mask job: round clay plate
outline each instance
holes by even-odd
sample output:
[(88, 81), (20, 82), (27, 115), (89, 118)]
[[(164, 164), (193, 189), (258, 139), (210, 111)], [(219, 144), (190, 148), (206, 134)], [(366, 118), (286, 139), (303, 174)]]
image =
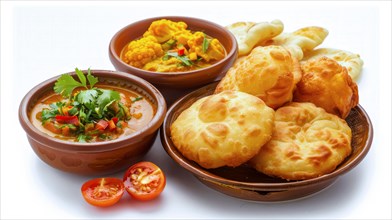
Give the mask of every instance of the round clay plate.
[(184, 168), (192, 173), (203, 183), (209, 187), (227, 195), (251, 201), (271, 202), (292, 200), (308, 196), (320, 191), (335, 182), (337, 178), (348, 172), (361, 162), (369, 150), (372, 142), (373, 132), (371, 121), (363, 108), (359, 105), (352, 110), (346, 120), (352, 131), (352, 154), (341, 163), (334, 172), (313, 179), (298, 181), (288, 181), (267, 176), (246, 165), (243, 165), (235, 168), (225, 167), (214, 169), (206, 169), (200, 166), (196, 163), (185, 158), (176, 148), (170, 138), (170, 127), (181, 112), (189, 107), (197, 100), (213, 93), (218, 82), (215, 82), (192, 92), (178, 100), (174, 103), (168, 111), (165, 120), (161, 129), (161, 140), (164, 148), (174, 161)]

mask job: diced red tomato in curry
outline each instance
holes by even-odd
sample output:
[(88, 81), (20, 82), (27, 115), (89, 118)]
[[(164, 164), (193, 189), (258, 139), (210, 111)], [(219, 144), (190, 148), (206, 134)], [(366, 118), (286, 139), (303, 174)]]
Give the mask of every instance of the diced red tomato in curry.
[(95, 127), (97, 130), (101, 130), (101, 131), (106, 129), (106, 128), (109, 124), (108, 122), (102, 119), (100, 120), (96, 123)]
[(77, 117), (77, 116), (58, 115), (55, 116), (56, 121), (62, 124), (72, 124), (76, 126), (80, 125), (79, 124), (79, 121)]

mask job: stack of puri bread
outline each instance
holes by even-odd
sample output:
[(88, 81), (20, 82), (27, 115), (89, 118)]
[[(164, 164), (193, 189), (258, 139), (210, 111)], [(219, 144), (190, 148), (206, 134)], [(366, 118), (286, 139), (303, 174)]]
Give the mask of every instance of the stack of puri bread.
[(225, 27), (233, 33), (239, 43), (239, 56), (237, 60), (217, 86), (214, 93), (198, 100), (180, 114), (171, 127), (171, 137), (174, 144), (185, 157), (208, 169), (226, 166), (235, 167), (247, 163), (258, 171), (270, 176), (290, 180), (301, 180), (313, 178), (332, 172), (352, 151), (351, 143), (352, 133), (345, 119), (358, 103), (358, 88), (355, 80), (360, 74), (363, 63), (359, 55), (347, 51), (330, 48), (314, 49), (327, 38), (328, 32), (325, 28), (312, 26), (303, 28), (291, 33), (283, 33), (283, 24), (279, 19), (271, 22), (238, 22)]

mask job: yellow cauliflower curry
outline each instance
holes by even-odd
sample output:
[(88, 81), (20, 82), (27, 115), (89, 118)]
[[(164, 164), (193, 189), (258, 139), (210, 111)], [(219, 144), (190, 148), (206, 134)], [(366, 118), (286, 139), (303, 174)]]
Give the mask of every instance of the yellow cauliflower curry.
[(162, 19), (153, 22), (144, 34), (142, 38), (132, 41), (125, 46), (121, 54), (121, 59), (130, 65), (135, 67), (150, 71), (161, 72), (182, 72), (207, 67), (218, 61), (223, 59), (226, 55), (226, 51), (222, 45), (217, 39), (209, 37), (204, 33), (199, 31), (193, 32), (187, 29), (187, 24), (183, 22), (174, 22), (166, 19)]

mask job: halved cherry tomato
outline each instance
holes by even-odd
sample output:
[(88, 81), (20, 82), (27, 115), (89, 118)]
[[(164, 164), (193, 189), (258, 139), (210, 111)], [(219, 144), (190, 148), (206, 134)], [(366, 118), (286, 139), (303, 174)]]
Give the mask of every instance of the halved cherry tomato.
[(150, 162), (139, 162), (128, 169), (125, 174), (123, 179), (125, 188), (126, 190), (133, 198), (144, 201), (153, 199), (160, 195), (165, 187), (166, 183), (166, 179), (164, 174), (162, 170), (156, 165)]
[(113, 205), (119, 201), (122, 196), (124, 192), (124, 185), (122, 179), (107, 177), (109, 178), (98, 178), (90, 180), (84, 183), (81, 188), (81, 191), (84, 198), (88, 203), (95, 206), (104, 207)]

